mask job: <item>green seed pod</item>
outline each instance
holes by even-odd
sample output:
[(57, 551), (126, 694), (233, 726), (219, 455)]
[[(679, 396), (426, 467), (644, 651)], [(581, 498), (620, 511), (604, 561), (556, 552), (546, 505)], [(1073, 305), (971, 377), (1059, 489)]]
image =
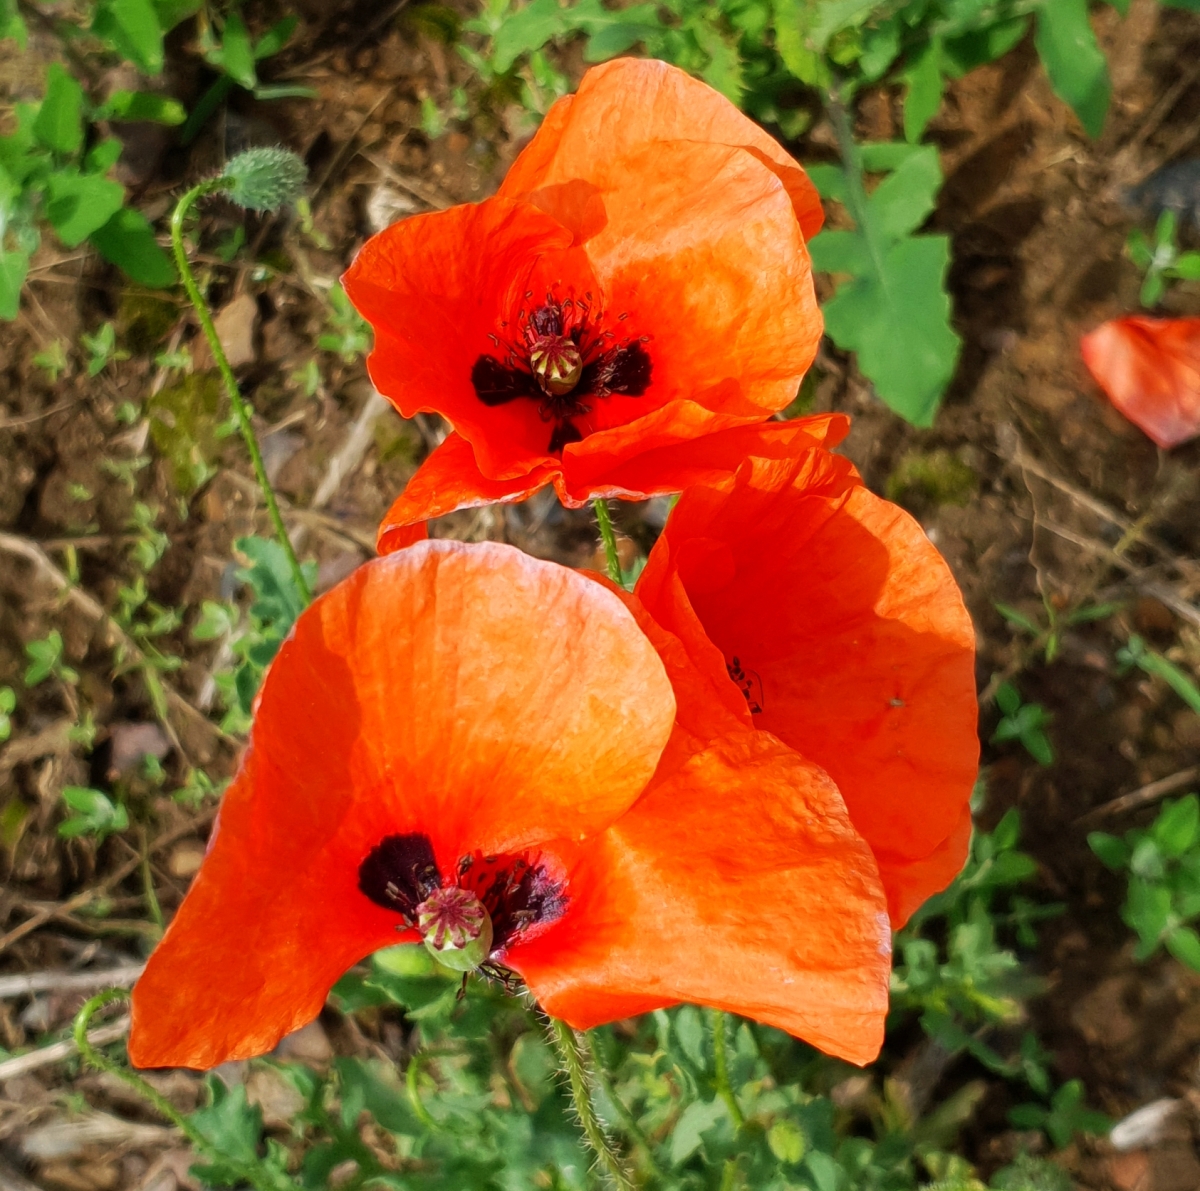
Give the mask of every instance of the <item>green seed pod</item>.
[(456, 971), (472, 972), (488, 959), (493, 941), (493, 925), (487, 910), (473, 893), (453, 885), (438, 890), (417, 908), (417, 923), (427, 949), (443, 966)]
[(232, 202), (245, 208), (258, 211), (274, 211), (302, 196), (307, 177), (306, 167), (296, 154), (281, 147), (264, 147), (248, 150), (235, 156), (227, 164), (222, 177), (230, 183), (225, 192)]

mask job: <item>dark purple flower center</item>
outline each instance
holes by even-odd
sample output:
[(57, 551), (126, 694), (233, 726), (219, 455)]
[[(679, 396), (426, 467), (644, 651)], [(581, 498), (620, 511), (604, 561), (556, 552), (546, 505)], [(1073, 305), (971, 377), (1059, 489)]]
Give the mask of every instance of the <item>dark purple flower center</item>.
[(567, 899), (563, 883), (554, 879), (544, 864), (525, 855), (483, 855), (477, 852), (461, 856), (452, 880), (443, 879), (428, 836), (418, 833), (387, 836), (365, 857), (359, 869), (359, 888), (369, 899), (401, 916), (400, 929), (419, 928), (425, 938), (434, 935), (457, 946), (478, 930), (476, 906), (481, 906), (491, 921), (493, 935), (488, 960), (500, 960), (506, 948), (535, 926), (547, 925), (559, 919), (566, 910)]
[[(653, 362), (645, 347), (647, 336), (619, 340), (613, 331), (603, 329), (591, 295), (559, 301), (549, 293), (542, 304), (532, 309), (521, 307), (514, 336), (506, 319), (499, 324), (504, 335), (490, 335), (501, 355), (480, 355), (472, 367), (471, 380), (480, 401), (489, 406), (498, 406), (523, 397), (537, 402), (542, 420), (553, 424), (548, 450), (557, 455), (568, 443), (581, 440), (583, 434), (573, 420), (591, 411), (592, 402), (615, 395), (642, 396), (650, 383)], [(527, 302), (533, 298), (531, 292), (524, 295)]]
[(763, 709), (763, 691), (761, 678), (755, 670), (746, 670), (736, 654), (726, 666), (729, 677), (740, 689), (746, 701), (751, 714), (760, 714)]

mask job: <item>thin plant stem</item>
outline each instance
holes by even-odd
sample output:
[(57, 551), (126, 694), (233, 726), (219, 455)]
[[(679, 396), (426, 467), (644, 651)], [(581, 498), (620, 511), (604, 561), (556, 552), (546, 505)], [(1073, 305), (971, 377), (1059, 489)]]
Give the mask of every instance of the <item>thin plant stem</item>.
[(637, 1191), (637, 1185), (631, 1178), (611, 1143), (596, 1111), (591, 1092), (591, 1075), (580, 1039), (572, 1027), (558, 1019), (551, 1017), (549, 1023), (551, 1037), (568, 1077), (572, 1100), (586, 1141), (595, 1154), (600, 1165), (619, 1191)]
[(737, 1171), (736, 1162), (732, 1159), (727, 1159), (724, 1164), (719, 1191), (734, 1191), (736, 1183), (736, 1175)]
[(220, 1152), (163, 1095), (130, 1069), (111, 1060), (92, 1045), (87, 1036), (88, 1028), (95, 1013), (108, 1004), (130, 998), (129, 989), (109, 988), (88, 999), (76, 1016), (73, 1027), (73, 1037), (80, 1053), (86, 1063), (121, 1080), (175, 1126), (198, 1152), (236, 1170), (239, 1177), (261, 1191), (280, 1191), (280, 1179), (255, 1164), (239, 1162)]
[(196, 312), (221, 377), (266, 504), (277, 537), (286, 555), (298, 590), (307, 602), (311, 601), (312, 594), (286, 529), (271, 482), (267, 476), (260, 448), (252, 424), (249, 409), (243, 397), (216, 330), (208, 303), (200, 290), (190, 266), (183, 240), (184, 221), (189, 210), (198, 199), (208, 194), (227, 189), (233, 184), (231, 179), (219, 177), (206, 180), (185, 193), (176, 204), (171, 221), (171, 234), (174, 257), (188, 297)]
[(594, 1079), (620, 1118), (623, 1127), (643, 1154), (646, 1168), (658, 1181), (665, 1181), (665, 1177), (656, 1164), (649, 1139), (629, 1108), (619, 1097), (607, 1074), (603, 1057), (600, 1052), (597, 1033), (593, 1030), (585, 1034), (591, 1059)]
[(729, 1079), (726, 1034), (726, 1014), (720, 1010), (711, 1010), (711, 1020), (714, 1052), (715, 1080), (718, 1093), (726, 1104), (736, 1128), (740, 1129), (745, 1123), (745, 1116), (735, 1096)]
[(602, 499), (594, 499), (593, 505), (601, 537), (604, 544), (608, 576), (616, 584), (623, 587), (622, 574), (615, 532), (606, 501)]

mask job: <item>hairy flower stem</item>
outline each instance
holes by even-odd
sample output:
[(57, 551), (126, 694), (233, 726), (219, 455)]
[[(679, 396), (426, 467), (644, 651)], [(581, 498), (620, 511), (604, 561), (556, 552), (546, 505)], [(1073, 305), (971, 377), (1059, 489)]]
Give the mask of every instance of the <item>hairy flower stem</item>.
[(109, 1059), (94, 1047), (86, 1035), (92, 1018), (102, 1007), (117, 1001), (130, 999), (129, 989), (110, 988), (94, 996), (85, 1003), (76, 1016), (73, 1027), (73, 1037), (84, 1061), (99, 1070), (109, 1073), (123, 1082), (181, 1131), (196, 1151), (209, 1159), (236, 1170), (238, 1177), (261, 1191), (280, 1191), (280, 1180), (255, 1164), (240, 1162), (217, 1150), (170, 1102), (148, 1083), (129, 1069)]
[(595, 1154), (600, 1165), (619, 1191), (637, 1191), (637, 1185), (631, 1178), (605, 1132), (604, 1127), (596, 1111), (591, 1092), (591, 1076), (580, 1039), (573, 1028), (561, 1020), (549, 1018), (550, 1035), (568, 1077), (571, 1095), (586, 1142)]
[(285, 527), (272, 485), (267, 476), (260, 448), (252, 424), (249, 409), (243, 397), (216, 330), (211, 311), (197, 284), (188, 259), (183, 240), (183, 228), (186, 215), (196, 200), (208, 194), (228, 189), (233, 185), (234, 179), (219, 177), (204, 181), (185, 193), (176, 204), (171, 221), (171, 234), (174, 257), (188, 297), (196, 312), (220, 374), (240, 431), (246, 446), (277, 537), (287, 557), (297, 589), (308, 603), (312, 594)]
[(604, 544), (606, 560), (606, 568), (610, 579), (619, 586), (623, 586), (622, 571), (618, 551), (616, 537), (606, 501), (602, 499), (594, 499), (593, 505), (601, 537)]
[(715, 1080), (717, 1091), (726, 1105), (736, 1128), (740, 1129), (745, 1123), (745, 1116), (735, 1096), (729, 1079), (726, 1037), (726, 1013), (719, 1010), (711, 1010), (711, 1020), (714, 1052)]

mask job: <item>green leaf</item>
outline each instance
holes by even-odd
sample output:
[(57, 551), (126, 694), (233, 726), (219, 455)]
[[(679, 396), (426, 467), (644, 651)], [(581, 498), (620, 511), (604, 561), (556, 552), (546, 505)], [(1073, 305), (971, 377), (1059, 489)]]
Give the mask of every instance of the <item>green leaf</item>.
[(1128, 865), (1130, 857), (1130, 848), (1121, 838), (1102, 832), (1090, 832), (1087, 838), (1089, 846), (1101, 861), (1109, 868), (1115, 871), (1120, 871)]
[(0, 251), (0, 320), (10, 321), (16, 318), (19, 311), (19, 295), (29, 268), (30, 254), (18, 250), (12, 251)]
[(933, 210), (942, 178), (937, 149), (933, 146), (923, 146), (908, 155), (875, 189), (868, 200), (868, 208), (874, 234), (887, 240), (898, 240), (917, 229)]
[(949, 262), (949, 239), (943, 235), (906, 239), (887, 250), (872, 272), (842, 284), (824, 308), (826, 331), (839, 347), (856, 352), (860, 369), (873, 384), (882, 401), (915, 426), (929, 426), (957, 363), (960, 341), (949, 325), (950, 301), (943, 285)]
[(1124, 16), (1128, 15), (1130, 0), (1106, 0), (1110, 5), (1118, 11), (1120, 15)]
[(91, 28), (92, 32), (147, 74), (154, 75), (161, 73), (164, 61), (163, 46), (163, 32), (156, 9), (151, 0), (103, 0), (96, 7)]
[(27, 41), (27, 28), (17, 8), (16, 0), (0, 0), (0, 40), (10, 39), (16, 41), (19, 49), (23, 51), (26, 47)]
[(1151, 828), (1153, 838), (1164, 855), (1173, 859), (1181, 856), (1195, 844), (1200, 833), (1200, 799), (1194, 793), (1167, 806), (1158, 816)]
[(177, 100), (150, 92), (121, 90), (114, 92), (96, 114), (97, 118), (105, 118), (130, 122), (147, 121), (171, 126), (181, 124), (186, 120), (186, 110)]
[(772, 0), (776, 49), (785, 66), (798, 80), (814, 87), (823, 82), (827, 69), (819, 55), (810, 48), (803, 36), (809, 10), (801, 0)]
[(94, 145), (87, 153), (84, 164), (84, 172), (91, 174), (104, 174), (116, 163), (119, 158), (123, 148), (121, 141), (113, 136), (103, 140)]
[(855, 232), (840, 230), (834, 230), (820, 233), (810, 244), (813, 267), (821, 272), (859, 274), (871, 268), (869, 248), (862, 236)]
[(57, 63), (51, 63), (47, 70), (47, 89), (33, 125), (33, 133), (39, 143), (64, 156), (76, 154), (81, 148), (83, 141), (83, 127), (82, 116), (83, 94), (81, 85)]
[(46, 215), (64, 245), (74, 247), (106, 223), (121, 207), (125, 192), (118, 183), (95, 175), (87, 175), (72, 171), (60, 171), (50, 175), (47, 181)]
[(1106, 61), (1098, 46), (1088, 17), (1087, 0), (1052, 0), (1038, 8), (1034, 43), (1056, 94), (1072, 106), (1089, 135), (1094, 138), (1100, 136), (1109, 104), (1111, 90)]
[(220, 62), (224, 72), (245, 88), (252, 89), (256, 86), (257, 82), (253, 50), (248, 32), (244, 22), (238, 13), (233, 12), (228, 15), (224, 26), (220, 54)]
[(280, 20), (265, 33), (253, 47), (253, 56), (255, 60), (263, 60), (279, 53), (289, 41), (297, 26), (299, 18), (295, 15), (291, 15)]
[(1176, 8), (1191, 12), (1200, 12), (1200, 0), (1161, 0), (1161, 3), (1166, 7)]
[(944, 82), (943, 75), (941, 38), (933, 37), (904, 73), (908, 88), (904, 103), (904, 125), (905, 139), (912, 144), (919, 141), (929, 122), (936, 114), (941, 103)]
[(709, 1102), (695, 1101), (686, 1108), (676, 1123), (671, 1135), (670, 1158), (673, 1165), (680, 1165), (693, 1155), (700, 1147), (703, 1134), (725, 1116), (728, 1111), (723, 1101), (719, 1097)]
[(131, 279), (151, 288), (160, 289), (169, 287), (177, 281), (176, 270), (169, 256), (158, 244), (152, 227), (143, 215), (133, 208), (121, 207), (104, 225), (91, 233), (88, 239), (104, 258), (121, 269)]
[(556, 0), (533, 0), (524, 7), (508, 15), (494, 36), (492, 47), (492, 66), (499, 73), (506, 73), (521, 55), (540, 48), (553, 38), (565, 32), (567, 28), (564, 11)]
[(724, 95), (734, 103), (740, 105), (745, 89), (741, 58), (736, 44), (724, 36), (710, 17), (691, 23), (691, 32), (709, 60), (699, 73), (705, 82)]
[(1177, 960), (1196, 971), (1200, 971), (1200, 938), (1194, 929), (1184, 926), (1180, 926), (1168, 934), (1165, 941), (1166, 948)]
[(165, 33), (198, 11), (204, 0), (152, 0), (161, 30)]

